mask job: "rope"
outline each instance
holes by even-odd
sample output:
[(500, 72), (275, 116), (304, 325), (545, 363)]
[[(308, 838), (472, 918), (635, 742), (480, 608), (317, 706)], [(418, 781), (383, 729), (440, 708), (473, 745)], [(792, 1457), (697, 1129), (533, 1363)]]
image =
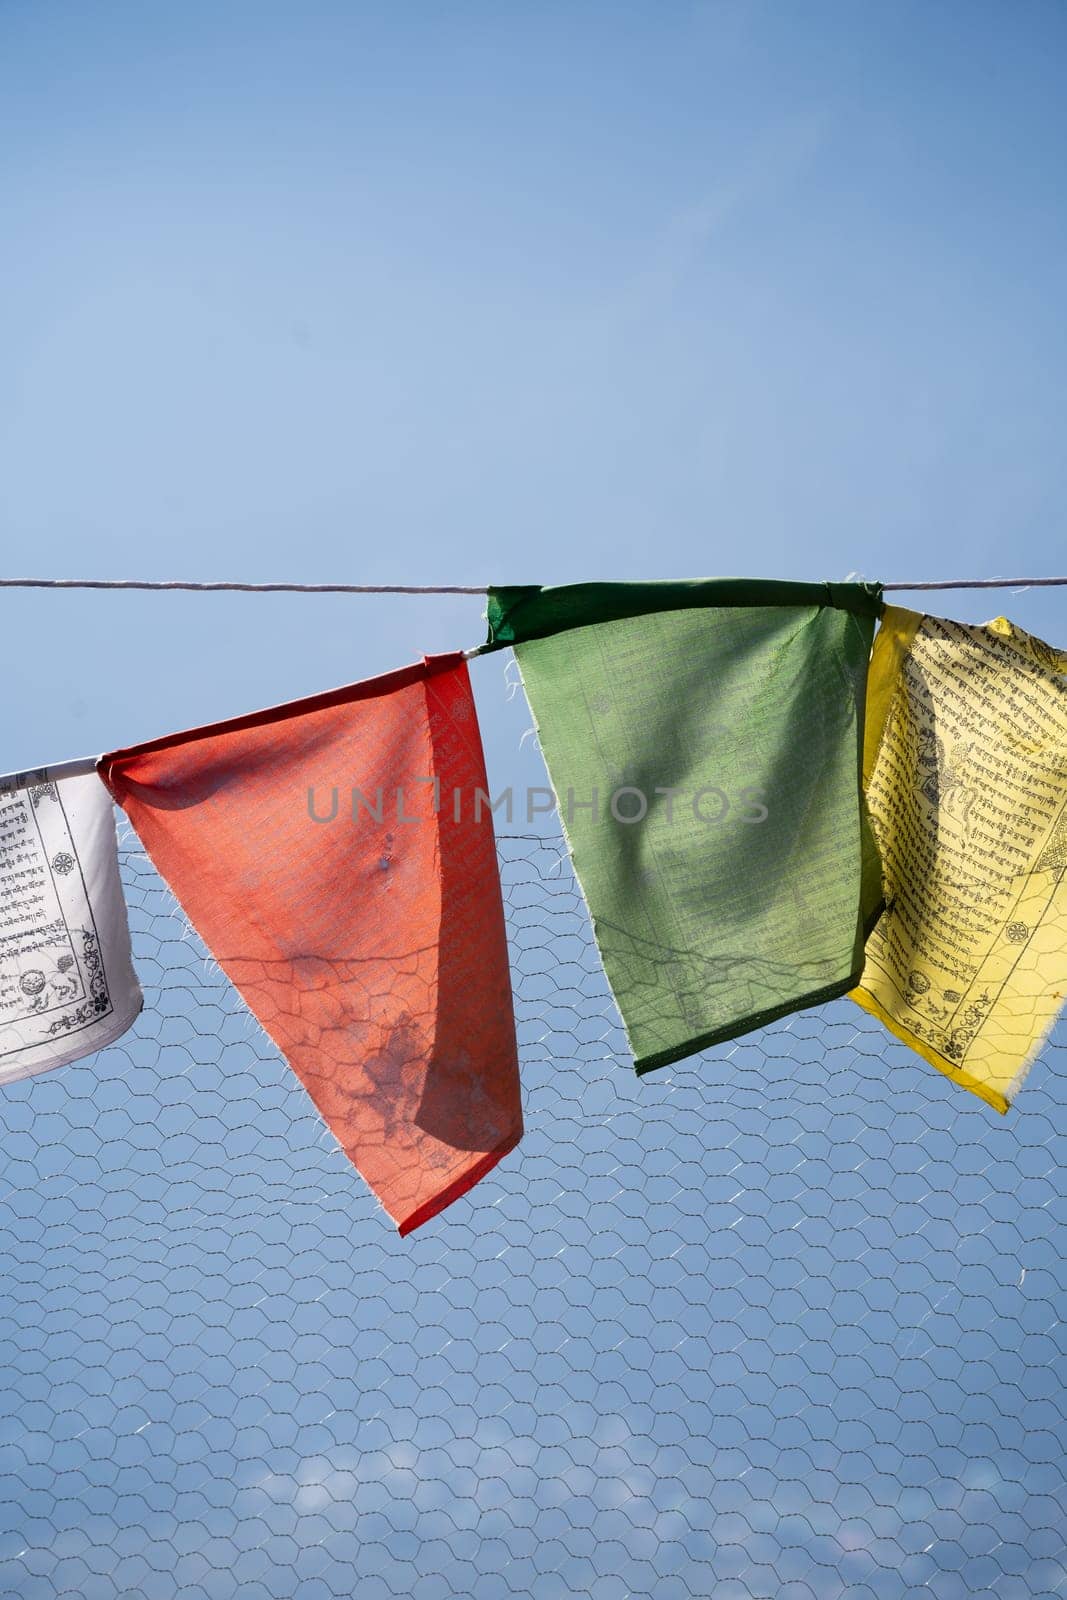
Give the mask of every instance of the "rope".
[[(224, 581), (56, 579), (48, 578), (0, 578), (0, 588), (221, 592), (331, 594), (463, 595), (485, 596), (489, 590), (481, 586), (441, 586), (269, 583), (248, 583)], [(1067, 577), (1024, 577), (1020, 578), (969, 579), (884, 583), (884, 591), (919, 591), (1067, 586)]]
[(983, 589), (1063, 586), (1067, 584), (1067, 577), (1036, 577), (1038, 578), (950, 580), (908, 583), (886, 583), (882, 585), (884, 591), (921, 590)]
[(142, 580), (117, 580), (0, 578), (0, 587), (13, 588), (124, 590), (216, 592), (378, 594), (433, 595), (461, 595), (484, 596), (487, 592), (486, 587), (325, 584), (275, 583), (248, 583), (224, 581)]

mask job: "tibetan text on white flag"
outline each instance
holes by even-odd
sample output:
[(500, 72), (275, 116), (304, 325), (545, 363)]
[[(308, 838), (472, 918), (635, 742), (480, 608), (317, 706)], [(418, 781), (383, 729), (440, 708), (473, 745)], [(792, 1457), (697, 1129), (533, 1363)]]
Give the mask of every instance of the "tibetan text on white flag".
[(143, 1007), (143, 996), (132, 966), (125, 901), (119, 876), (113, 806), (109, 794), (95, 773), (15, 791), (0, 791), (0, 1084), (72, 1062), (110, 1044), (127, 1030)]

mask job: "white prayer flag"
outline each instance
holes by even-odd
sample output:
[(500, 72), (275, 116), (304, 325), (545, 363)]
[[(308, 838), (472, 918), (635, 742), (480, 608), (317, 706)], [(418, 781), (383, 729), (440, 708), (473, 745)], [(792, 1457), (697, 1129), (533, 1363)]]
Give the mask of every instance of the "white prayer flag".
[(143, 1007), (143, 995), (132, 965), (126, 906), (118, 868), (114, 810), (109, 793), (95, 773), (0, 793), (0, 1084), (72, 1062), (112, 1043), (129, 1028)]

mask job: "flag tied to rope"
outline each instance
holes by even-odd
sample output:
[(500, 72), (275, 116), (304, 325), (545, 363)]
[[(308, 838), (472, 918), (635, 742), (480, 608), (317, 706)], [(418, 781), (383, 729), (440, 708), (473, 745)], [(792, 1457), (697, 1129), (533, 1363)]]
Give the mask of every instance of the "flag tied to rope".
[(405, 1234), (461, 1196), (518, 1143), (522, 1130), (514, 1021), (499, 875), (490, 810), (473, 804), (487, 781), (476, 713), (463, 656), (448, 654), (361, 684), (110, 754), (99, 770), (201, 938), (296, 1073), (343, 1149)]

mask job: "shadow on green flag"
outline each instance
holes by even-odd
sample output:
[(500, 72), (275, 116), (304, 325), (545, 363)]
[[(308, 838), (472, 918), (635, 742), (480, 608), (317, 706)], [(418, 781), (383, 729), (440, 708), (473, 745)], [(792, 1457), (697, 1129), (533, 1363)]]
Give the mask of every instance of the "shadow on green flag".
[(867, 669), (882, 594), (878, 585), (709, 580), (690, 583), (609, 584), (491, 589), (488, 648), (514, 647), (606, 973), (626, 1027), (638, 1072), (650, 1071), (799, 1009), (847, 994), (862, 973), (865, 939), (881, 911), (880, 866), (861, 794), (861, 759)]

